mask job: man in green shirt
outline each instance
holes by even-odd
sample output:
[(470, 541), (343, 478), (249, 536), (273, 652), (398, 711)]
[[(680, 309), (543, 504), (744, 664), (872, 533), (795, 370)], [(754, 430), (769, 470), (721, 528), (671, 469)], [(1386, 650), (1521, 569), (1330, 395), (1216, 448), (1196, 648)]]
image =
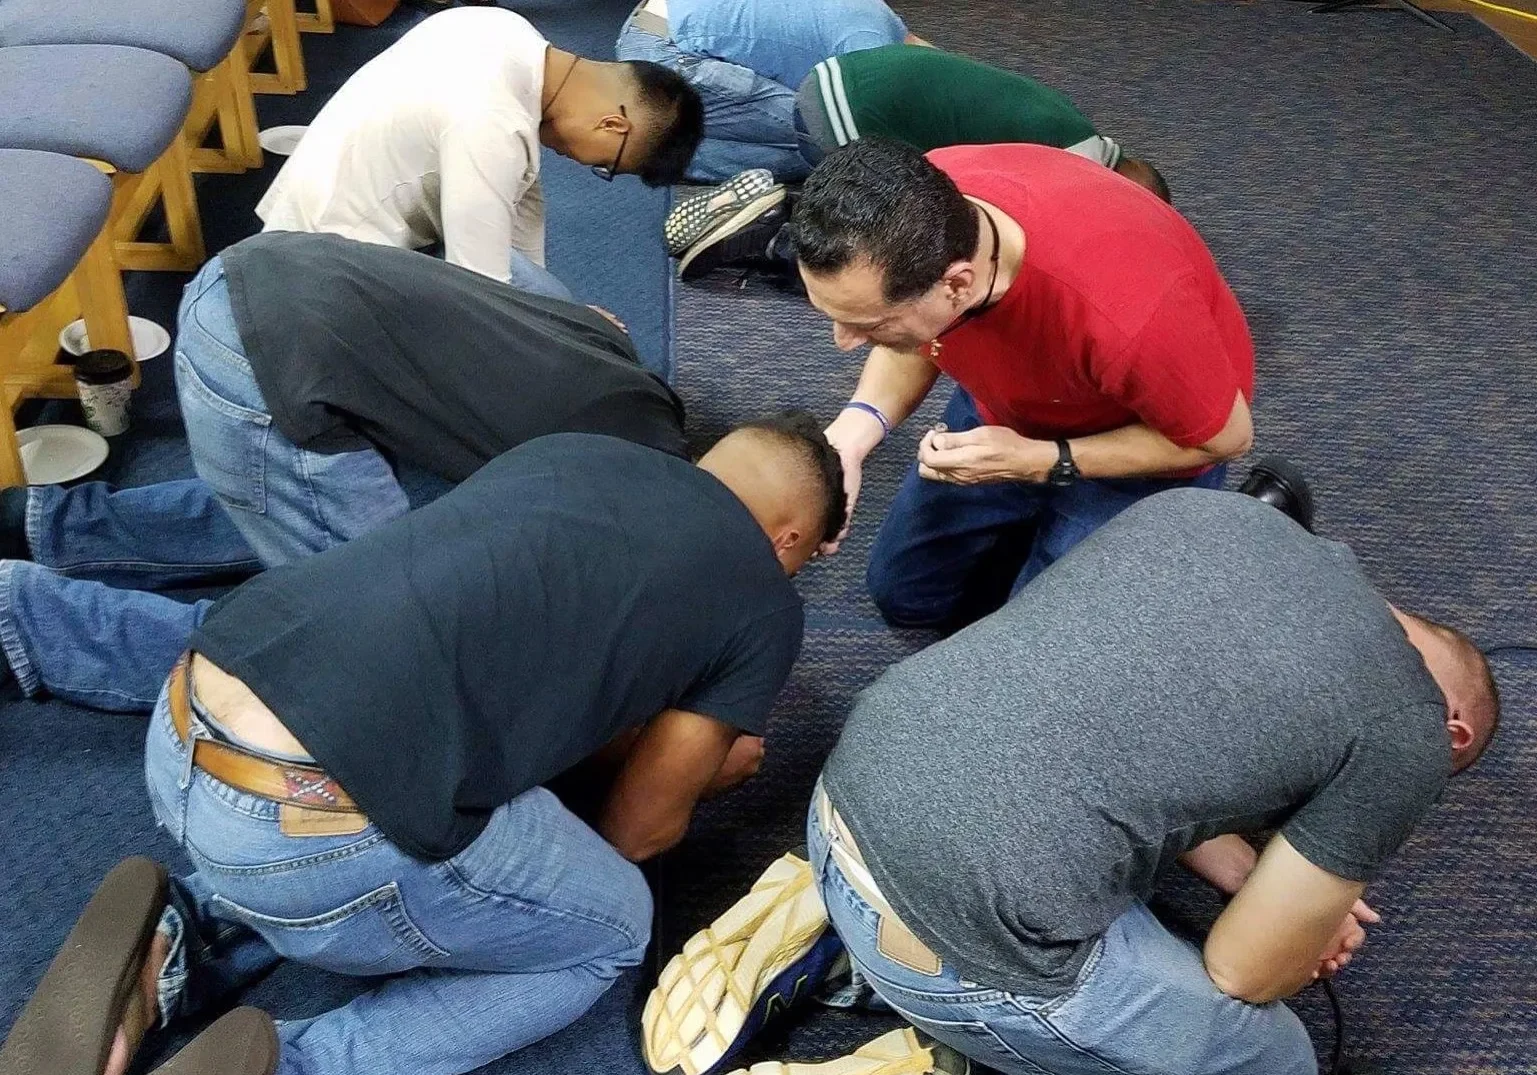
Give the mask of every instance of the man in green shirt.
[(949, 52), (911, 45), (894, 45), (832, 57), (817, 65), (798, 89), (797, 107), (802, 153), (814, 167), (826, 152), (862, 137), (879, 136), (905, 141), (923, 152), (961, 144), (1036, 143), (1069, 150), (1113, 168), (1170, 200), (1154, 168), (1124, 154), (1116, 142), (1099, 134), (1091, 121), (1062, 93), (1035, 80)]
[[(1012, 143), (1034, 143), (1065, 149), (1105, 165), (1169, 202), (1173, 200), (1162, 176), (1150, 163), (1126, 155), (1119, 144), (1098, 132), (1092, 123), (1064, 94), (1030, 78), (930, 46), (897, 44), (848, 53), (821, 61), (801, 83), (796, 98), (796, 125), (802, 155), (814, 167), (826, 153), (864, 137), (884, 137), (906, 142), (923, 152), (956, 145)], [(772, 240), (788, 216), (787, 191), (760, 169), (737, 176), (717, 190), (679, 203), (664, 226), (669, 251), (681, 259), (680, 271), (686, 280), (725, 265), (756, 264), (764, 268), (782, 268)]]

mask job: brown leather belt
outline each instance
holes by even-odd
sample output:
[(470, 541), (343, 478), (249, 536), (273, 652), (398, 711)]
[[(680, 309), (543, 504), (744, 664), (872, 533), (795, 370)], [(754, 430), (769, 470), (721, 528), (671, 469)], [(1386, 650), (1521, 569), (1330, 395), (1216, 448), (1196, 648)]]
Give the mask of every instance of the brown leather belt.
[[(215, 779), (240, 791), (278, 802), (320, 811), (361, 814), (356, 804), (335, 780), (318, 767), (294, 763), (279, 762), (250, 753), (230, 744), (198, 736), (191, 744), (192, 764)], [(168, 687), (169, 708), (175, 730), (184, 744), (188, 742), (192, 724), (189, 655), (184, 655), (173, 670)]]

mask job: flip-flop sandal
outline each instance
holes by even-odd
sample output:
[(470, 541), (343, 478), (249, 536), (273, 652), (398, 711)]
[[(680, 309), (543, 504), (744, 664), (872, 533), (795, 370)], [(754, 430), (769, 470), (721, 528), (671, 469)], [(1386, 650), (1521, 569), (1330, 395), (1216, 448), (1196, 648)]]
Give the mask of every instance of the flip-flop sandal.
[(240, 1007), (224, 1015), (165, 1064), (155, 1069), (153, 1075), (274, 1075), (279, 1054), (279, 1044), (273, 1020), (267, 1013), (253, 1007)]
[(167, 878), (163, 867), (145, 857), (126, 859), (109, 872), (85, 908), (0, 1049), (0, 1075), (100, 1075), (132, 995), (138, 989), (141, 971), (167, 898)]
[(738, 174), (720, 186), (685, 199), (670, 211), (664, 222), (664, 239), (670, 256), (679, 256), (719, 224), (735, 216), (744, 208), (772, 191), (783, 190), (768, 169), (752, 169)]

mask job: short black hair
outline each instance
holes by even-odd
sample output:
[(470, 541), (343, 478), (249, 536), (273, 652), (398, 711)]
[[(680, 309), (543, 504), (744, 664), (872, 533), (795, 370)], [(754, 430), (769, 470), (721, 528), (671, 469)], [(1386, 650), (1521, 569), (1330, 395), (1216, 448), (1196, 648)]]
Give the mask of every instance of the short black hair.
[(978, 215), (950, 178), (914, 148), (900, 141), (873, 137), (861, 139), (828, 154), (807, 179), (793, 217), (791, 232), (798, 261), (813, 273), (824, 274), (842, 270), (858, 258), (865, 257), (883, 273), (883, 290), (887, 302), (901, 302), (923, 293), (940, 281), (949, 265), (975, 253), (979, 231)]
[(824, 525), (819, 543), (832, 542), (843, 531), (847, 517), (847, 499), (844, 487), (844, 474), (841, 458), (825, 437), (822, 423), (811, 413), (803, 409), (793, 409), (744, 423), (732, 431), (753, 430), (769, 434), (798, 450), (805, 468), (818, 484), (823, 500)]
[(1124, 156), (1115, 170), (1120, 174), (1149, 189), (1166, 203), (1173, 205), (1172, 193), (1164, 175), (1147, 159)]
[(635, 172), (645, 184), (653, 187), (673, 184), (682, 180), (704, 134), (704, 109), (700, 94), (678, 74), (658, 64), (646, 61), (625, 61), (635, 83), (638, 100), (647, 113), (658, 120), (658, 130), (650, 145), (644, 147), (644, 157)]

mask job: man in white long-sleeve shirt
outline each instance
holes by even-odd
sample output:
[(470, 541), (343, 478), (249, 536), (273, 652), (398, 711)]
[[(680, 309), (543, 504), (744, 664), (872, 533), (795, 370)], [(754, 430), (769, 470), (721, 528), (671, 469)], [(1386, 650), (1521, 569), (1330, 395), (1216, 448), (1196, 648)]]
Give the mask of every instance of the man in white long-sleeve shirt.
[(541, 143), (607, 177), (634, 173), (650, 186), (680, 179), (702, 135), (702, 106), (696, 93), (679, 76), (654, 64), (597, 62), (552, 47), (524, 17), (500, 8), (460, 8), (429, 17), (352, 76), (320, 112), (256, 209), (267, 230), (326, 232), (388, 245), (420, 249), (442, 243), (447, 261), (503, 281), (531, 282), (544, 274), (544, 206), (539, 181)]

